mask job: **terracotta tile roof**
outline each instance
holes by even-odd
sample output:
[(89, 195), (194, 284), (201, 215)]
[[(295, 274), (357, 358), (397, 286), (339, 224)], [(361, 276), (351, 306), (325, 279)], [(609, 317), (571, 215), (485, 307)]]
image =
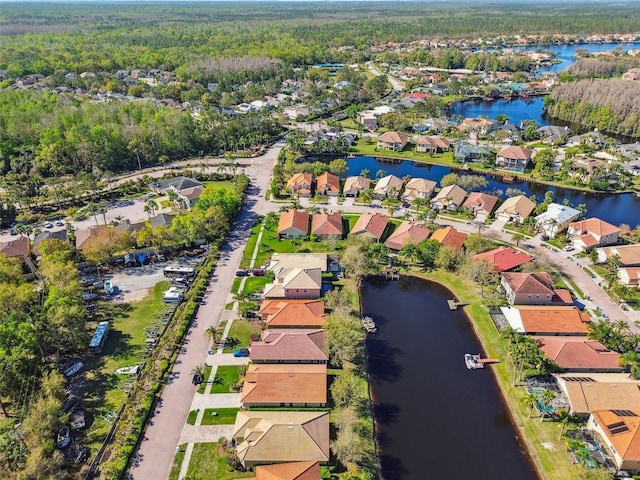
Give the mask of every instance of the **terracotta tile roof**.
[(588, 248), (593, 247), (599, 245), (599, 241), (591, 234), (590, 233), (586, 233), (581, 235), (573, 236), (574, 242), (575, 240), (579, 240)]
[(30, 250), (30, 242), (28, 237), (24, 236), (19, 237), (8, 241), (0, 242), (0, 253), (1, 253), (10, 258), (19, 257), (23, 257), (29, 254)]
[(321, 480), (319, 462), (317, 461), (311, 461), (307, 462), (298, 462), (269, 465), (260, 466), (256, 468), (256, 477), (248, 480)]
[(290, 404), (317, 404), (324, 405), (327, 401), (327, 367), (323, 364), (249, 364), (240, 398), (241, 402), (246, 405), (277, 405), (281, 403)]
[(416, 244), (416, 245), (422, 241), (428, 238), (431, 232), (428, 228), (409, 222), (402, 222), (385, 242), (384, 245), (393, 250), (401, 250), (404, 245), (409, 243)]
[(320, 213), (313, 215), (312, 222), (312, 234), (317, 236), (326, 235), (338, 235), (342, 236), (343, 233), (342, 216), (339, 212), (332, 212), (328, 213)]
[(598, 218), (593, 217), (591, 218), (569, 224), (569, 228), (584, 233), (593, 233), (599, 236), (608, 235), (621, 232), (621, 229)]
[(497, 214), (501, 213), (505, 213), (512, 216), (517, 215), (523, 218), (528, 217), (535, 208), (536, 204), (524, 195), (521, 195), (513, 197), (507, 198), (498, 208), (495, 213)]
[(514, 306), (519, 312), (525, 333), (537, 333), (535, 332), (576, 334), (587, 335), (587, 325), (591, 320), (589, 316), (579, 311), (576, 307), (566, 306)]
[(302, 232), (308, 233), (309, 229), (309, 220), (310, 216), (308, 212), (296, 210), (290, 210), (280, 215), (278, 226), (278, 233), (282, 232), (290, 228), (294, 228)]
[(613, 377), (610, 381), (580, 381), (581, 378), (590, 379), (593, 375), (583, 376), (564, 374), (555, 376), (563, 391), (568, 398), (572, 414), (584, 416), (595, 410), (606, 409), (620, 409), (620, 410), (637, 408), (640, 404), (640, 383), (619, 381), (616, 374), (601, 374)]
[(549, 274), (545, 272), (533, 273), (509, 272), (504, 272), (503, 276), (513, 292), (519, 294), (531, 294), (550, 295), (554, 293), (552, 286), (553, 284), (553, 277)]
[(401, 132), (390, 131), (384, 133), (378, 137), (378, 142), (391, 143), (397, 143), (404, 144), (408, 141), (409, 137), (405, 134)]
[(325, 464), (329, 459), (329, 419), (328, 412), (255, 411), (238, 411), (232, 437), (237, 443), (237, 455), (244, 464), (261, 464), (302, 461), (318, 461)]
[(380, 240), (389, 221), (387, 217), (378, 213), (373, 214), (371, 213), (364, 213), (359, 217), (351, 231), (351, 234), (357, 235), (367, 233), (376, 239)]
[(463, 208), (464, 207), (474, 212), (480, 211), (487, 212), (487, 214), (491, 214), (495, 208), (499, 199), (497, 196), (492, 195), (484, 193), (476, 192), (471, 192), (463, 204)]
[(450, 148), (451, 144), (447, 139), (441, 137), (432, 136), (428, 137), (420, 137), (418, 141), (418, 145), (428, 145), (433, 147), (442, 149), (446, 149)]
[(540, 349), (545, 355), (545, 356), (559, 365), (563, 368), (570, 371), (592, 370), (607, 371), (622, 371), (623, 369), (618, 363), (620, 356), (619, 354), (606, 349), (606, 347), (599, 342), (579, 337), (535, 337), (540, 343)]
[(311, 186), (313, 179), (312, 174), (310, 173), (299, 172), (292, 175), (292, 177), (288, 180), (287, 184), (287, 188)]
[(621, 274), (626, 274), (629, 279), (629, 285), (636, 285), (640, 283), (640, 267), (623, 267), (618, 269), (618, 275), (620, 278)]
[[(620, 457), (627, 461), (640, 462), (640, 409), (631, 409), (632, 416), (626, 416), (620, 415), (621, 411), (617, 410), (596, 410), (592, 412), (594, 418), (607, 436), (609, 440), (613, 445)], [(625, 426), (619, 429), (610, 426), (621, 423)]]
[(339, 177), (329, 172), (325, 172), (318, 176), (316, 180), (316, 191), (321, 191), (340, 192), (340, 182)]
[(448, 227), (439, 229), (435, 231), (431, 237), (431, 240), (435, 240), (442, 246), (448, 247), (452, 249), (457, 252), (461, 249), (468, 235), (464, 233), (457, 231), (454, 227), (448, 226)]
[(261, 316), (265, 319), (269, 328), (282, 327), (293, 327), (314, 328), (323, 327), (326, 322), (324, 301), (316, 300), (264, 300), (261, 306), (260, 311)]
[(525, 159), (529, 160), (531, 158), (533, 151), (525, 147), (514, 146), (510, 146), (498, 152), (498, 156), (510, 159)]
[(327, 352), (326, 331), (322, 329), (272, 329), (270, 328), (263, 333), (261, 342), (252, 342), (250, 352), (252, 362), (276, 362), (280, 361), (291, 362), (327, 361)]
[(621, 266), (640, 266), (640, 244), (632, 244), (630, 245), (623, 245), (611, 247), (605, 247), (601, 249), (605, 254), (607, 258), (617, 254), (620, 258), (620, 262)]
[(535, 257), (510, 247), (502, 246), (495, 249), (472, 256), (471, 259), (485, 259), (491, 262), (495, 265), (495, 271), (499, 273), (515, 268), (525, 263), (532, 261)]

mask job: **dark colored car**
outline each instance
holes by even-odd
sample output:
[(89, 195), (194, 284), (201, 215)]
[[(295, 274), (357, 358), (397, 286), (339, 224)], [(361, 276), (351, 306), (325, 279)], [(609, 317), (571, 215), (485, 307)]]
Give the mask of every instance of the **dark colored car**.
[(238, 269), (240, 270), (236, 270), (235, 274), (237, 277), (241, 277), (246, 276), (246, 271), (244, 270)]
[(74, 460), (75, 465), (76, 464), (82, 464), (86, 462), (89, 456), (89, 449), (87, 448), (82, 448), (77, 454)]
[(202, 375), (198, 374), (194, 374), (192, 378), (192, 384), (195, 385), (199, 385), (203, 383), (204, 379)]

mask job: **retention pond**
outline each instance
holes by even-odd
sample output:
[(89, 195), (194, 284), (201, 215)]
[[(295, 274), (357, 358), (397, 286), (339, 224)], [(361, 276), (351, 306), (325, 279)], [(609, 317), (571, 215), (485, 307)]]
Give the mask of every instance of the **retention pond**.
[(378, 327), (378, 334), (368, 336), (367, 344), (378, 449), (381, 461), (382, 475), (385, 480), (412, 479), (468, 479), (483, 480), (508, 479), (533, 480), (538, 478), (512, 423), (490, 367), (480, 370), (467, 370), (464, 360), (465, 353), (480, 353), (482, 348), (467, 317), (461, 310), (449, 311), (446, 301), (454, 296), (439, 284), (415, 278), (403, 278), (399, 281), (391, 282), (375, 278), (364, 281), (361, 292), (364, 312), (374, 318)]

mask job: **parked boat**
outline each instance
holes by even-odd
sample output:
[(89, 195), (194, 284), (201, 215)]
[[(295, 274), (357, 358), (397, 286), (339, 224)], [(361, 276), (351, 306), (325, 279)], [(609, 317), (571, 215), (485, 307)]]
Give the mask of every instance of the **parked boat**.
[(76, 362), (66, 369), (64, 373), (66, 377), (70, 377), (76, 374), (84, 367), (84, 363), (80, 361)]
[(363, 326), (368, 333), (377, 333), (377, 328), (375, 323), (372, 318), (368, 316), (365, 316), (361, 318)]
[(69, 426), (66, 425), (59, 430), (57, 437), (57, 441), (56, 445), (58, 449), (64, 449), (69, 445), (71, 441), (70, 430)]
[(124, 367), (123, 367), (116, 370), (116, 373), (126, 375), (134, 375), (138, 373), (140, 368), (139, 364), (134, 366)]
[(484, 364), (479, 361), (480, 359), (480, 355), (476, 355), (467, 353), (464, 357), (465, 359), (465, 363), (468, 369), (471, 370), (480, 368), (484, 368)]
[(72, 420), (71, 423), (71, 428), (74, 429), (80, 429), (84, 428), (86, 424), (84, 411), (80, 409), (81, 410), (76, 410), (73, 414)]

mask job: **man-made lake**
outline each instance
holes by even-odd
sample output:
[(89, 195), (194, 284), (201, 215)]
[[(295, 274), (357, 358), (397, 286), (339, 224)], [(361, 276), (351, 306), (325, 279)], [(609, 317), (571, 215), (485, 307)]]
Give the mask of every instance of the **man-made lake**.
[[(492, 119), (501, 114), (506, 114), (509, 118), (510, 123), (518, 125), (524, 120), (534, 120), (540, 125), (554, 125), (565, 126), (563, 122), (543, 117), (543, 96), (533, 98), (509, 100), (502, 99), (490, 102), (480, 101), (456, 102), (451, 108), (451, 114), (460, 116), (464, 118), (483, 116)], [(552, 51), (561, 62), (547, 67), (540, 67), (539, 72), (549, 71), (558, 72), (565, 70), (576, 59), (575, 54), (576, 50), (582, 49), (592, 53), (611, 51), (619, 48), (623, 51), (634, 49), (640, 49), (640, 43), (632, 43), (628, 44), (598, 44), (568, 45), (541, 47), (542, 49)], [(527, 48), (517, 48), (517, 50), (531, 50), (536, 48), (529, 47)]]
[(398, 282), (388, 282), (378, 279), (365, 280), (361, 291), (364, 313), (372, 315), (378, 325), (378, 334), (367, 339), (373, 408), (377, 426), (377, 440), (384, 480), (443, 479), (467, 479), (484, 480), (507, 479), (530, 480), (538, 478), (519, 440), (490, 368), (482, 370), (467, 370), (464, 361), (464, 353), (481, 353), (481, 347), (468, 320), (462, 311), (449, 311), (445, 301), (453, 296), (444, 288), (434, 283), (412, 278), (404, 278)]
[[(587, 208), (587, 217), (595, 216), (614, 225), (628, 224), (633, 228), (640, 223), (640, 198), (633, 194), (591, 194), (578, 191), (519, 181), (511, 183), (504, 183), (493, 177), (487, 175), (488, 184), (483, 190), (492, 193), (501, 193), (501, 198), (506, 199), (505, 191), (509, 188), (516, 188), (524, 192), (528, 196), (535, 195), (540, 202), (547, 191), (553, 191), (557, 201), (562, 202), (566, 197), (575, 208), (580, 204), (585, 204)], [(426, 178), (438, 182), (445, 175), (452, 172), (450, 168), (442, 166), (422, 164), (407, 160), (390, 162), (377, 160), (373, 157), (364, 156), (347, 159), (348, 165), (347, 176), (359, 175), (363, 169), (369, 170), (371, 176), (375, 177), (379, 170), (383, 170), (387, 174), (392, 174), (401, 178), (406, 176)], [(460, 174), (468, 174), (464, 172), (456, 172)]]

